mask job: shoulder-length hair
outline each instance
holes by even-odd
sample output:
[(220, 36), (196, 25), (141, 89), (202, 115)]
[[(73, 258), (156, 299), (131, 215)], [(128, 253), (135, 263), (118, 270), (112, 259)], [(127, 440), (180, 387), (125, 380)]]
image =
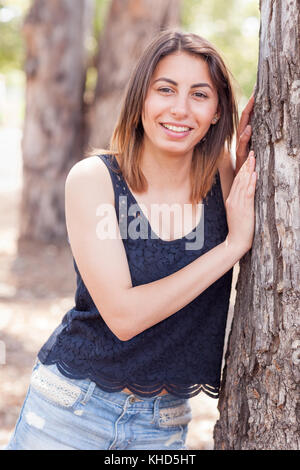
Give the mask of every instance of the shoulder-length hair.
[(150, 43), (139, 60), (132, 74), (126, 89), (118, 119), (110, 141), (109, 153), (113, 153), (116, 157), (123, 176), (133, 191), (138, 192), (144, 192), (147, 188), (147, 181), (141, 169), (140, 165), (144, 131), (141, 118), (144, 104), (152, 76), (158, 63), (163, 57), (179, 51), (195, 55), (207, 63), (212, 81), (218, 94), (218, 110), (220, 116), (218, 122), (210, 127), (205, 137), (194, 148), (191, 167), (191, 191), (190, 198), (192, 203), (196, 204), (207, 195), (212, 186), (219, 162), (223, 155), (226, 147), (230, 149), (232, 139), (238, 123), (238, 113), (232, 85), (230, 73), (220, 55), (211, 43), (196, 34), (183, 32), (176, 30), (170, 30), (162, 32)]

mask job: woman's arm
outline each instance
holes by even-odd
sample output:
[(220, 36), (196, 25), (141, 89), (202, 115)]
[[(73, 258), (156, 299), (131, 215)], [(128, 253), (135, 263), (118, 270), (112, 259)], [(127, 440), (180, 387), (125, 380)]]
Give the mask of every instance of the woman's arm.
[(175, 273), (164, 278), (144, 285), (133, 287), (125, 250), (121, 239), (115, 211), (111, 211), (108, 221), (118, 236), (101, 240), (97, 234), (97, 226), (99, 219), (97, 212), (102, 205), (114, 206), (114, 193), (109, 173), (104, 163), (97, 157), (90, 157), (79, 162), (70, 170), (66, 182), (66, 221), (69, 238), (73, 254), (84, 282), (94, 302), (111, 331), (121, 340), (126, 341), (173, 314), (185, 306), (229, 270), (251, 247), (254, 228), (254, 202), (255, 180), (249, 183), (254, 170), (255, 161), (251, 162), (248, 171), (245, 165), (234, 181), (226, 205), (227, 217), (230, 233), (225, 241)]

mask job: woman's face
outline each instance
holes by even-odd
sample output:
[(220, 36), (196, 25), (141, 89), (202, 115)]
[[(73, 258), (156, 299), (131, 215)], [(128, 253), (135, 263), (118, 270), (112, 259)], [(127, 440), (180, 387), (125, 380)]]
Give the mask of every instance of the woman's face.
[(177, 52), (161, 59), (156, 68), (152, 77), (143, 107), (142, 121), (144, 129), (144, 143), (149, 150), (163, 152), (176, 155), (192, 155), (194, 147), (205, 135), (212, 124), (213, 119), (217, 113), (218, 105), (218, 95), (211, 79), (208, 66), (205, 61), (200, 58), (184, 52)]

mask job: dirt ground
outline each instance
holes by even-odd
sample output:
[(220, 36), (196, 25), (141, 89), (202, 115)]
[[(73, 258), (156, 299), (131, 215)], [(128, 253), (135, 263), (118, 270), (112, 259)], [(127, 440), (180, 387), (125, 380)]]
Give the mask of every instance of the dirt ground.
[[(21, 134), (18, 129), (0, 129), (0, 298), (0, 450), (7, 444), (16, 422), (25, 396), (30, 378), (30, 374), (37, 352), (66, 312), (74, 304), (75, 276), (69, 247), (43, 246), (29, 246), (20, 255), (16, 252), (18, 231), (19, 205), (22, 184), (20, 142)], [(213, 428), (218, 416), (217, 401), (201, 393), (190, 400), (193, 412), (193, 418), (189, 428), (187, 442), (189, 449), (207, 450), (213, 448)], [(230, 312), (231, 317), (235, 289), (233, 289)]]

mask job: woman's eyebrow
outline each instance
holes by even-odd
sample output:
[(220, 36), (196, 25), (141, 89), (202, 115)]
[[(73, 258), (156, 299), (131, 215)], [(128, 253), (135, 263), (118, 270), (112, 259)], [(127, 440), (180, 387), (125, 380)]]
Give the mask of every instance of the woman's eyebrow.
[[(153, 82), (153, 84), (157, 82), (158, 81), (165, 81), (169, 83), (175, 85), (173, 86), (178, 86), (178, 83), (171, 79), (165, 77), (161, 77), (157, 79)], [(212, 87), (209, 84), (205, 82), (200, 82), (202, 83), (199, 83), (191, 85), (191, 88), (206, 87), (210, 88), (212, 91)]]

